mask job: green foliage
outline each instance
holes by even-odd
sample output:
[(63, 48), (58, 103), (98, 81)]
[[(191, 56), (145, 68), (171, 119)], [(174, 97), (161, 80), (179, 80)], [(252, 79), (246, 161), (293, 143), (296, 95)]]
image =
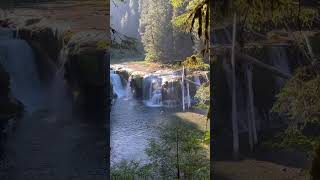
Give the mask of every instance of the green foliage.
[(317, 11), (313, 9), (300, 6), (297, 0), (286, 0), (270, 1), (252, 0), (249, 4), (247, 0), (237, 0), (233, 2), (237, 12), (244, 16), (240, 17), (242, 21), (246, 20), (248, 26), (255, 29), (259, 29), (263, 26), (267, 28), (265, 25), (269, 24), (278, 25), (283, 25), (282, 22), (293, 23), (301, 23), (302, 27), (310, 25)]
[(205, 144), (210, 145), (210, 131), (205, 131), (204, 138), (204, 142)]
[(148, 165), (144, 166), (139, 163), (140, 162), (134, 161), (130, 161), (130, 162), (123, 160), (116, 164), (111, 167), (111, 179), (114, 180), (128, 180), (143, 179), (147, 179), (150, 175), (150, 169)]
[(305, 6), (297, 0), (280, 0), (272, 1), (250, 0), (252, 1), (244, 0), (237, 0), (231, 1), (234, 3), (227, 3), (223, 0), (218, 0), (215, 2), (216, 6), (215, 10), (216, 22), (214, 23), (222, 22), (226, 20), (236, 11), (239, 16), (239, 22), (243, 23), (247, 28), (256, 30), (260, 31), (264, 31), (269, 29), (275, 26), (284, 26), (284, 23), (297, 25), (300, 27), (310, 27), (315, 17), (319, 15), (317, 9), (313, 7), (307, 7)]
[[(184, 32), (188, 32), (192, 33), (195, 29), (199, 38), (203, 37), (205, 47), (206, 46), (208, 45), (209, 37), (209, 13), (208, 0), (171, 0), (171, 3), (174, 8), (175, 9), (182, 8), (187, 4), (186, 8), (185, 6), (185, 12), (180, 15), (173, 18), (172, 21), (173, 26), (179, 29)], [(208, 50), (207, 48), (204, 50)]]
[(140, 32), (141, 38), (146, 54), (146, 60), (151, 61), (159, 61), (172, 59), (171, 58), (174, 53), (173, 42), (173, 32), (172, 25), (167, 21), (170, 21), (172, 14), (172, 8), (168, 0), (146, 0), (141, 2)]
[(193, 55), (191, 56), (186, 58), (186, 60), (182, 62), (182, 66), (183, 65), (187, 68), (193, 70), (209, 70), (210, 67), (209, 64), (204, 63), (203, 58), (199, 55)]
[(272, 110), (275, 112), (281, 113), (286, 115), (290, 118), (296, 120), (302, 120), (306, 122), (320, 122), (320, 98), (319, 94), (320, 84), (320, 77), (319, 64), (315, 64), (317, 65), (312, 65), (299, 69), (295, 74), (286, 84), (279, 94), (277, 96), (277, 100)]
[(72, 37), (75, 33), (69, 30), (63, 33), (63, 40), (66, 45), (69, 41), (70, 41)]
[(195, 97), (199, 102), (199, 104), (209, 104), (210, 102), (210, 85), (206, 84), (202, 84), (197, 91)]
[(118, 180), (152, 179), (175, 179), (177, 174), (177, 137), (178, 139), (178, 146), (179, 150), (178, 153), (180, 173), (183, 174), (185, 179), (202, 179), (204, 180), (209, 179), (210, 165), (210, 161), (208, 155), (208, 150), (204, 149), (203, 143), (208, 145), (210, 141), (210, 131), (202, 132), (190, 126), (182, 125), (171, 125), (160, 126), (160, 138), (156, 140), (152, 138), (149, 142), (149, 145), (146, 152), (149, 157), (151, 162), (149, 164), (143, 165), (135, 161), (122, 161), (112, 166), (111, 171), (111, 179)]
[(197, 91), (195, 97), (196, 98), (198, 99), (200, 104), (209, 104), (210, 102), (210, 85), (208, 84), (202, 84)]
[[(203, 137), (209, 137), (202, 132), (197, 131), (193, 128), (185, 126), (179, 125), (174, 126), (165, 126), (161, 128), (160, 140), (151, 139), (149, 146), (146, 150), (146, 152), (150, 158), (151, 162), (151, 166), (153, 170), (157, 176), (163, 179), (175, 179), (177, 172), (177, 167), (179, 164), (180, 173), (184, 175), (185, 179), (209, 179), (209, 170), (210, 162), (208, 157), (207, 152), (204, 148), (202, 142)], [(177, 142), (178, 144), (178, 149), (179, 149), (177, 154)], [(179, 163), (177, 163), (177, 155), (179, 160)]]
[(111, 44), (110, 41), (106, 40), (99, 40), (97, 43), (97, 48), (102, 49), (107, 49), (110, 45)]

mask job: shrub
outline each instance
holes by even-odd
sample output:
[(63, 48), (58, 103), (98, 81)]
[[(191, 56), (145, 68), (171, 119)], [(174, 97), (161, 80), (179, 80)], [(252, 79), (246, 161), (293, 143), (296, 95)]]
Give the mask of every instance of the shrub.
[(186, 60), (182, 62), (182, 66), (183, 65), (187, 68), (193, 70), (209, 70), (209, 64), (204, 63), (203, 58), (199, 55), (193, 55), (191, 56), (186, 58)]
[(199, 102), (199, 104), (204, 105), (205, 105), (209, 104), (210, 100), (210, 86), (207, 84), (202, 84), (197, 91), (195, 96), (198, 100)]

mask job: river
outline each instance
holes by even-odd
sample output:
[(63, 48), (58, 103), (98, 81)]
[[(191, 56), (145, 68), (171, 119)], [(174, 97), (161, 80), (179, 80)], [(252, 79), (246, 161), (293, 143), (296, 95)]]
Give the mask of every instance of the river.
[(110, 115), (111, 119), (111, 164), (116, 163), (122, 160), (130, 161), (131, 160), (140, 161), (144, 163), (148, 162), (148, 158), (144, 151), (148, 146), (149, 138), (158, 138), (158, 126), (164, 123), (168, 122), (174, 118), (173, 113), (175, 109), (166, 108), (162, 107), (149, 107), (145, 105), (142, 100), (134, 99), (129, 99), (125, 98), (119, 98), (115, 100)]

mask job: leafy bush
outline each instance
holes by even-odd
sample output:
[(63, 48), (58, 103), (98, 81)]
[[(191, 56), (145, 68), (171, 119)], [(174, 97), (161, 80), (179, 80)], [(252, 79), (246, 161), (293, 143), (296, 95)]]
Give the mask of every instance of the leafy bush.
[(174, 125), (172, 126), (167, 126), (161, 127), (160, 140), (150, 140), (149, 146), (146, 150), (147, 155), (150, 157), (151, 162), (151, 166), (153, 170), (155, 177), (160, 177), (163, 179), (172, 179), (176, 178), (178, 164), (181, 175), (182, 173), (185, 179), (209, 179), (210, 161), (208, 157), (208, 152), (203, 146), (203, 138), (208, 139), (208, 133), (197, 131), (191, 127), (179, 125)]
[(187, 68), (193, 70), (209, 70), (209, 64), (204, 63), (203, 58), (199, 55), (193, 55), (191, 56), (186, 58), (186, 60), (182, 62), (182, 66), (183, 65)]
[(128, 180), (143, 179), (147, 179), (148, 176), (149, 178), (149, 169), (150, 169), (148, 165), (144, 166), (139, 163), (140, 162), (135, 161), (131, 161), (129, 162), (125, 160), (123, 160), (116, 164), (111, 167), (111, 179), (114, 180)]
[(196, 98), (199, 100), (199, 104), (204, 105), (208, 105), (210, 102), (210, 86), (207, 84), (202, 84), (197, 91), (195, 97)]
[(295, 74), (286, 84), (279, 94), (277, 96), (277, 101), (274, 106), (272, 110), (279, 113), (287, 115), (292, 119), (297, 120), (303, 120), (306, 122), (320, 122), (320, 98), (319, 94), (320, 84), (320, 63), (312, 65), (299, 69)]

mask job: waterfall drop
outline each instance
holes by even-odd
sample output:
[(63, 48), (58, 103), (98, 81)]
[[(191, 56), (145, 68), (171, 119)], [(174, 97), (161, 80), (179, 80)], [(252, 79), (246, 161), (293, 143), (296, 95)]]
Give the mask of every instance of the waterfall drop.
[(143, 86), (144, 101), (147, 106), (152, 107), (161, 107), (162, 105), (162, 80), (160, 77), (156, 76), (146, 76), (143, 81)]
[(7, 57), (1, 59), (1, 63), (8, 72), (10, 76), (12, 94), (25, 105), (26, 110), (31, 112), (40, 108), (41, 108), (44, 103), (44, 98), (42, 89), (32, 49), (25, 40), (10, 39), (0, 41), (0, 49), (2, 49), (2, 53), (5, 52)]
[(110, 72), (110, 80), (112, 84), (113, 88), (113, 91), (117, 96), (119, 98), (126, 96), (126, 92), (122, 84), (121, 77), (112, 70)]

